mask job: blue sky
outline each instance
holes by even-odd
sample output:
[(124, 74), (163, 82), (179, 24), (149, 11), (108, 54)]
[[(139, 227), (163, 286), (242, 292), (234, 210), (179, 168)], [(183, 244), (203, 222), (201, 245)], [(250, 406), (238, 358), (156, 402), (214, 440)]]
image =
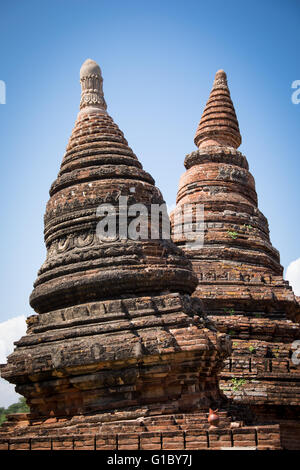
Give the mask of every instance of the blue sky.
[(299, 139), (300, 105), (291, 103), (292, 81), (300, 79), (299, 60), (299, 35), (300, 1), (244, 1), (156, 1), (28, 0), (1, 3), (0, 58), (0, 79), (6, 82), (7, 103), (0, 106), (0, 147), (2, 219), (1, 242), (1, 296), (0, 321), (31, 313), (28, 300), (36, 274), (45, 257), (43, 238), (43, 216), (50, 186), (55, 178), (78, 111), (80, 97), (79, 70), (83, 61), (89, 57), (100, 63), (104, 78), (104, 91), (109, 113), (120, 127), (146, 170), (154, 177), (168, 204), (174, 204), (185, 155), (194, 150), (193, 137), (211, 88), (215, 72), (222, 67), (227, 73), (232, 97), (239, 121), (243, 140), (240, 150), (246, 155), (256, 182), (260, 208), (269, 220), (272, 242), (281, 253), (282, 264), (287, 267), (290, 262), (300, 257), (299, 238)]

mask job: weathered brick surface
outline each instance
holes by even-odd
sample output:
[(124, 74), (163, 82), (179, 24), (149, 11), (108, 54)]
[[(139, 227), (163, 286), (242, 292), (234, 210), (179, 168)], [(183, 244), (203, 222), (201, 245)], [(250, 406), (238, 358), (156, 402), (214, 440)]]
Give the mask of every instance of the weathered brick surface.
[[(128, 144), (122, 132), (107, 113), (103, 94), (101, 73), (98, 65), (88, 59), (81, 71), (82, 96), (79, 113), (56, 180), (52, 185), (44, 219), (47, 257), (39, 272), (29, 301), (37, 314), (29, 317), (27, 334), (16, 343), (16, 349), (1, 368), (1, 376), (16, 385), (16, 391), (25, 396), (31, 413), (21, 421), (12, 419), (0, 430), (0, 435), (39, 437), (51, 436), (53, 449), (66, 447), (74, 449), (116, 446), (121, 449), (136, 449), (140, 444), (138, 436), (146, 430), (136, 418), (151, 416), (148, 432), (178, 431), (177, 425), (170, 426), (167, 419), (159, 421), (155, 417), (183, 412), (198, 412), (223, 403), (217, 377), (230, 350), (230, 341), (227, 335), (216, 331), (195, 300), (190, 297), (197, 284), (197, 278), (187, 257), (173, 242), (162, 238), (162, 220), (158, 224), (158, 238), (124, 239), (122, 233), (105, 241), (97, 236), (97, 226), (101, 219), (97, 212), (100, 204), (110, 204), (117, 216), (124, 208), (122, 197), (128, 198), (127, 206), (142, 202), (148, 209), (153, 204), (162, 204), (164, 200), (152, 177), (146, 172)], [(100, 439), (101, 431), (119, 436), (116, 445), (108, 439)], [(165, 446), (182, 445), (182, 438), (174, 437), (176, 445), (166, 436)], [(82, 436), (87, 434), (97, 436), (96, 443)], [(47, 442), (37, 441), (33, 444), (38, 448)], [(132, 420), (128, 430), (126, 420)], [(150, 228), (151, 215), (149, 211), (148, 223)]]
[(57, 450), (74, 450), (74, 441), (72, 437), (68, 436), (62, 436), (64, 435), (57, 437), (53, 437), (51, 438), (52, 442), (52, 449), (56, 451)]
[(119, 434), (118, 437), (118, 449), (121, 450), (138, 450), (139, 448), (139, 437), (137, 433), (128, 433), (126, 434)]
[(31, 450), (52, 450), (52, 445), (51, 440), (48, 439), (50, 438), (44, 437), (45, 438), (39, 437), (41, 438), (32, 438), (31, 441)]
[(9, 450), (9, 445), (8, 440), (1, 440), (0, 438), (0, 450)]
[(112, 434), (111, 435), (107, 434), (109, 435), (101, 434), (103, 435), (96, 435), (96, 450), (113, 450), (117, 448), (117, 436)]
[(212, 90), (199, 124), (196, 133), (194, 141), (198, 147), (212, 145), (225, 145), (236, 148), (241, 144), (241, 137), (238, 122), (228, 88), (226, 75), (223, 70), (219, 70), (216, 74)]
[[(18, 429), (18, 438), (13, 437), (16, 433), (16, 427), (11, 428), (10, 436), (0, 438), (0, 445), (6, 450), (12, 444), (24, 447), (24, 442), (28, 449), (79, 450), (157, 450), (205, 449), (214, 450), (225, 448), (232, 448), (266, 446), (271, 449), (279, 448), (281, 435), (279, 425), (271, 426), (245, 426), (242, 421), (233, 422), (230, 414), (225, 411), (219, 411), (219, 423), (217, 427), (212, 427), (207, 420), (208, 413), (198, 412), (168, 415), (159, 415), (148, 417), (128, 419), (128, 415), (120, 414), (119, 421), (106, 421), (107, 417), (101, 413), (88, 416), (80, 416), (54, 422), (33, 422)], [(155, 427), (157, 432), (150, 431)], [(17, 421), (15, 416), (12, 421)]]
[(8, 440), (9, 444), (9, 450), (30, 450), (31, 448), (31, 439), (29, 438), (12, 438)]
[[(120, 130), (106, 111), (100, 68), (88, 60), (81, 72), (82, 91), (81, 108), (56, 180), (52, 185), (44, 219), (47, 257), (38, 274), (31, 297), (31, 304), (37, 314), (29, 317), (27, 334), (16, 343), (16, 349), (1, 368), (1, 375), (16, 385), (16, 391), (25, 396), (31, 413), (11, 416), (0, 430), (0, 445), (5, 449), (52, 450), (154, 450), (211, 449), (249, 447), (276, 449), (280, 447), (280, 427), (244, 426), (242, 420), (234, 421), (224, 408), (224, 398), (219, 388), (218, 376), (231, 350), (229, 335), (240, 341), (222, 376), (222, 385), (246, 370), (268, 390), (248, 387), (257, 406), (266, 392), (275, 402), (274, 377), (281, 386), (280, 397), (291, 401), (291, 395), (285, 386), (285, 376), (297, 378), (298, 371), (290, 364), (285, 343), (297, 337), (297, 332), (285, 320), (282, 311), (287, 307), (294, 313), (297, 304), (292, 292), (284, 281), (277, 251), (273, 248), (268, 237), (267, 221), (258, 210), (254, 181), (245, 158), (231, 147), (195, 152), (186, 158), (187, 173), (182, 177), (177, 203), (203, 201), (206, 205), (206, 236), (203, 252), (192, 257), (195, 273), (189, 259), (175, 244), (161, 238), (161, 221), (158, 239), (129, 239), (99, 240), (95, 230), (100, 219), (96, 211), (100, 204), (111, 204), (119, 215), (121, 196), (128, 196), (128, 203), (162, 204), (163, 198), (152, 177), (144, 171)], [(224, 72), (219, 72), (207, 111), (200, 123), (196, 138), (198, 145), (239, 145), (240, 135), (229, 92), (224, 84)], [(207, 420), (208, 407), (219, 408), (219, 427), (211, 427)], [(219, 331), (204, 313), (196, 298), (199, 293), (204, 305), (216, 320)], [(270, 322), (255, 322), (257, 313), (263, 311)], [(267, 356), (269, 342), (276, 351), (277, 356)], [(234, 303), (237, 315), (232, 318), (227, 311)], [(277, 329), (272, 327), (273, 316), (282, 321)], [(228, 236), (229, 232), (239, 228), (239, 237)], [(194, 298), (190, 297), (199, 279), (199, 286)], [(258, 354), (248, 354), (250, 346), (255, 347)], [(243, 402), (243, 395), (236, 393), (234, 398)], [(217, 99), (221, 89), (222, 99)]]
[[(288, 283), (282, 277), (283, 269), (280, 263), (278, 251), (272, 246), (269, 235), (268, 221), (258, 209), (254, 178), (249, 171), (249, 167), (246, 157), (236, 150), (241, 142), (239, 127), (227, 84), (226, 73), (219, 71), (195, 136), (195, 142), (199, 149), (186, 156), (185, 163), (187, 171), (181, 176), (177, 198), (177, 207), (171, 216), (174, 241), (188, 253), (198, 278), (199, 283), (194, 295), (201, 299), (204, 308), (219, 330), (230, 335), (232, 340), (232, 356), (227, 359), (221, 375), (220, 385), (226, 396), (238, 403), (252, 406), (256, 413), (264, 411), (257, 416), (275, 422), (282, 422), (285, 407), (300, 407), (300, 368), (293, 360), (293, 342), (300, 339), (300, 326), (290, 320), (300, 319), (299, 302)], [(174, 231), (179, 221), (175, 217), (185, 203), (195, 208), (199, 204), (204, 204), (204, 246), (200, 249), (191, 249), (184, 244), (187, 234)], [(297, 410), (289, 419), (296, 424), (299, 414)], [(277, 407), (276, 413), (270, 411), (273, 406)], [(298, 446), (300, 450), (300, 433), (298, 433)], [(281, 432), (289, 432), (283, 426)]]
[(180, 431), (171, 431), (169, 432), (163, 432), (162, 435), (162, 450), (166, 450), (183, 449), (184, 447), (184, 433)]
[(191, 450), (200, 450), (207, 449), (209, 444), (209, 441), (208, 432), (204, 430), (198, 429), (200, 430), (194, 429), (190, 430), (187, 430), (185, 436), (186, 449)]
[(267, 449), (272, 450), (276, 450), (281, 448), (280, 437), (280, 430), (278, 425), (271, 426), (247, 426), (237, 429), (189, 429), (185, 431), (180, 430), (174, 431), (164, 431), (157, 433), (150, 432), (119, 434), (83, 434), (72, 437), (62, 435), (59, 437), (52, 436), (33, 438), (29, 439), (23, 438), (10, 438), (6, 440), (0, 438), (0, 445), (3, 450), (8, 450), (8, 448), (15, 450), (131, 450), (219, 450), (223, 448), (245, 448), (263, 450)]
[(161, 450), (161, 440), (162, 442), (161, 433), (159, 432), (145, 432), (140, 435), (140, 449), (143, 450)]

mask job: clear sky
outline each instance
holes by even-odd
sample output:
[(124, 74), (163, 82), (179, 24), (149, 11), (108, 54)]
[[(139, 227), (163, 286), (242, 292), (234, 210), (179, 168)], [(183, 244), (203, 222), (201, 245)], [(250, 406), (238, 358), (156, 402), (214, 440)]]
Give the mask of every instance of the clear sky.
[(6, 105), (0, 104), (0, 146), (2, 219), (1, 230), (1, 294), (0, 321), (32, 313), (27, 301), (37, 272), (45, 257), (43, 238), (43, 216), (50, 186), (55, 178), (78, 111), (80, 97), (79, 70), (83, 61), (90, 57), (100, 64), (104, 79), (104, 90), (109, 112), (121, 129), (146, 170), (154, 177), (168, 204), (174, 204), (185, 155), (195, 149), (193, 138), (217, 70), (223, 68), (226, 72), (243, 139), (240, 149), (247, 157), (256, 182), (260, 208), (269, 220), (272, 242), (281, 253), (282, 264), (287, 267), (290, 262), (300, 257), (299, 238), (299, 138), (300, 106), (292, 103), (292, 81), (300, 79), (299, 60), (299, 34), (300, 2), (295, 0), (225, 1), (170, 1), (32, 0), (20, 1), (1, 2), (0, 55), (0, 79), (6, 82)]

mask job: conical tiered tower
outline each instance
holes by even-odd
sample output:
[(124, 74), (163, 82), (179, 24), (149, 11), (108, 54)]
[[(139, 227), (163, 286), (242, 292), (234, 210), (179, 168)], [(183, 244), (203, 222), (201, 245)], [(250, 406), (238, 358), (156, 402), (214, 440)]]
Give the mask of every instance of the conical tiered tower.
[[(129, 408), (133, 410), (158, 409), (165, 412), (207, 407), (219, 398), (216, 375), (230, 347), (229, 340), (224, 334), (217, 334), (193, 307), (189, 295), (198, 283), (188, 260), (170, 240), (148, 238), (133, 240), (122, 235), (120, 226), (124, 221), (120, 212), (137, 203), (145, 205), (151, 214), (151, 204), (163, 204), (163, 199), (151, 176), (145, 172), (118, 127), (107, 113), (102, 88), (102, 78), (99, 66), (93, 60), (87, 60), (82, 66), (80, 74), (82, 89), (81, 107), (57, 178), (51, 187), (45, 217), (45, 241), (47, 249), (47, 258), (40, 270), (30, 300), (31, 305), (38, 314), (28, 319), (28, 334), (17, 343), (17, 347), (2, 370), (2, 376), (17, 385), (17, 391), (26, 397), (33, 416), (71, 415)], [(112, 210), (110, 217), (117, 218), (117, 232), (114, 239), (100, 240), (97, 231), (99, 220), (99, 207), (107, 211)], [(147, 222), (150, 228), (152, 220), (150, 214)]]
[[(258, 209), (254, 178), (249, 171), (247, 159), (237, 149), (241, 142), (239, 127), (224, 71), (220, 70), (216, 75), (213, 87), (195, 135), (195, 142), (199, 149), (186, 156), (185, 162), (186, 172), (181, 176), (177, 198), (177, 207), (172, 215), (173, 225), (173, 239), (190, 257), (199, 282), (195, 295), (201, 299), (207, 313), (214, 321), (218, 329), (231, 335), (233, 342), (233, 353), (221, 375), (221, 383), (226, 395), (239, 403), (249, 404), (258, 415), (269, 420), (280, 420), (285, 433), (285, 446), (300, 446), (300, 426), (296, 423), (300, 416), (300, 370), (294, 355), (297, 344), (293, 342), (300, 338), (300, 327), (286, 318), (295, 318), (299, 313), (299, 305), (288, 282), (283, 280), (278, 251), (271, 245), (267, 220)], [(193, 250), (187, 245), (185, 235), (175, 231), (174, 215), (181, 211), (185, 204), (198, 205), (204, 205), (204, 247)]]
[(194, 141), (197, 147), (220, 146), (238, 148), (241, 143), (241, 137), (238, 123), (234, 107), (231, 98), (227, 83), (227, 78), (225, 73), (223, 70), (219, 70), (216, 74), (212, 90), (196, 132)]
[[(190, 261), (170, 239), (162, 238), (164, 217), (153, 220), (152, 205), (163, 203), (162, 195), (129, 147), (122, 133), (107, 113), (102, 88), (101, 68), (90, 59), (83, 64), (80, 75), (82, 88), (81, 108), (64, 157), (58, 177), (52, 185), (45, 215), (45, 241), (47, 248), (47, 258), (40, 270), (31, 298), (31, 304), (38, 314), (28, 318), (28, 334), (17, 342), (15, 351), (8, 357), (8, 363), (1, 368), (2, 376), (17, 385), (16, 390), (26, 397), (30, 410), (29, 415), (13, 416), (0, 430), (0, 448), (53, 449), (178, 449), (235, 447), (276, 448), (280, 447), (278, 426), (231, 428), (228, 412), (220, 410), (218, 428), (211, 429), (207, 420), (208, 407), (222, 406), (223, 396), (219, 390), (217, 377), (230, 350), (229, 335), (217, 332), (210, 320), (202, 314), (198, 301), (190, 297), (197, 283)], [(143, 220), (134, 217), (136, 211), (143, 214)], [(132, 228), (137, 227), (140, 236), (128, 236), (137, 233)]]

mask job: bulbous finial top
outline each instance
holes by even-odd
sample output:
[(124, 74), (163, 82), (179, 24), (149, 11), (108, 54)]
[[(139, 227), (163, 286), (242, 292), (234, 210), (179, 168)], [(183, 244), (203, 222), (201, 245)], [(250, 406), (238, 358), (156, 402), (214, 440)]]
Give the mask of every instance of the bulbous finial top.
[(87, 59), (82, 65), (80, 71), (80, 80), (82, 91), (81, 90), (80, 112), (106, 112), (107, 105), (104, 98), (103, 89), (103, 80), (100, 67), (95, 61), (91, 59)]
[(216, 72), (214, 81), (213, 88), (224, 87), (228, 87), (227, 80), (227, 76), (224, 70), (221, 69)]
[(87, 59), (82, 65), (80, 71), (80, 78), (81, 80), (85, 78), (85, 77), (89, 77), (93, 75), (102, 76), (101, 74), (101, 70), (99, 66), (95, 61), (91, 59)]

